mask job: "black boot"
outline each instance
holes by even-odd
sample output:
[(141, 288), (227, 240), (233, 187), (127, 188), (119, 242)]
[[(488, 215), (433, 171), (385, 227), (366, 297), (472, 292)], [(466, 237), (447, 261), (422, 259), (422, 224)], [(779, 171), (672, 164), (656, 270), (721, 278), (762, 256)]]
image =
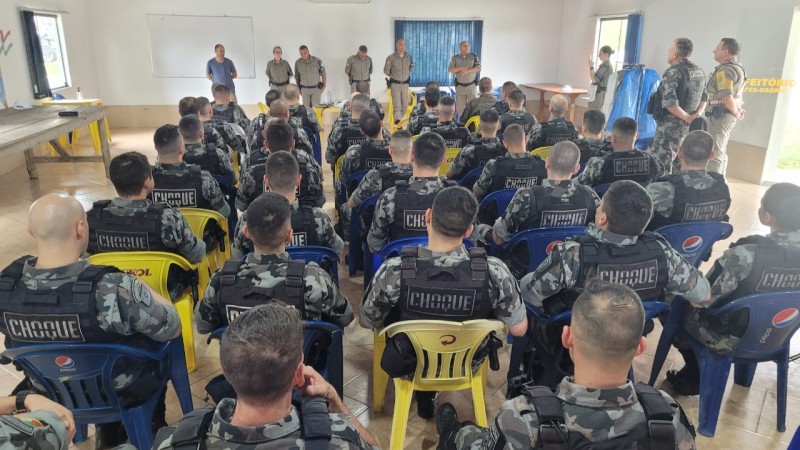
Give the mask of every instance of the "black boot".
[(420, 391), (415, 392), (417, 403), (417, 413), (421, 418), (426, 419), (430, 419), (434, 417), (435, 409), (435, 404), (436, 392)]
[(439, 435), (439, 442), (437, 446), (437, 450), (449, 450), (455, 448), (455, 441), (454, 443), (455, 434), (461, 426), (455, 408), (449, 403), (443, 403), (438, 409), (436, 413), (436, 421), (437, 431)]
[(123, 444), (128, 440), (128, 438), (123, 422), (111, 422), (113, 423), (99, 424), (96, 426), (95, 449), (98, 450), (113, 448)]
[(682, 395), (699, 395), (700, 385), (700, 377), (699, 366), (694, 352), (691, 348), (679, 349), (678, 349), (683, 357), (685, 362), (684, 367), (678, 371), (671, 371), (667, 372), (666, 377), (672, 386), (675, 393)]

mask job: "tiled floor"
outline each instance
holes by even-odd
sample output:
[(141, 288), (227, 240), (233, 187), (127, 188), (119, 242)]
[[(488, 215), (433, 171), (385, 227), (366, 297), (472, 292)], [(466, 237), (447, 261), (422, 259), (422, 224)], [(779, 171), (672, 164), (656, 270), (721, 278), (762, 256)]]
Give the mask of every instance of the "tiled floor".
[[(776, 398), (775, 365), (763, 364), (759, 367), (753, 386), (748, 389), (728, 383), (715, 439), (698, 437), (697, 444), (700, 449), (784, 449), (800, 423), (800, 364), (790, 364), (787, 433), (778, 433), (775, 428), (776, 416)], [(21, 255), (36, 253), (35, 242), (27, 235), (27, 211), (31, 201), (48, 192), (62, 192), (75, 196), (88, 208), (93, 201), (113, 197), (114, 191), (99, 163), (40, 164), (38, 180), (29, 180), (23, 167), (0, 177), (0, 229), (4, 230), (0, 243), (0, 263), (3, 267)], [(371, 406), (372, 333), (353, 323), (345, 331), (345, 401), (352, 411), (380, 441), (382, 445), (388, 447), (391, 425), (391, 409), (393, 405), (393, 387), (389, 388), (383, 413), (374, 411)], [(735, 228), (732, 240), (753, 233), (763, 233), (767, 230), (759, 224), (756, 212), (764, 187), (730, 180), (733, 203), (731, 221)], [(197, 338), (197, 370), (190, 375), (195, 406), (204, 404), (206, 382), (220, 372), (217, 344), (206, 345), (204, 339)], [(138, 129), (113, 130), (112, 154), (133, 150), (141, 151), (154, 160), (155, 153), (152, 147), (152, 130)], [(420, 419), (412, 405), (405, 447), (429, 449), (435, 448), (438, 440), (434, 422)], [(488, 414), (491, 418), (504, 400), (508, 348), (504, 348), (500, 359), (506, 362), (499, 372), (490, 372), (487, 393)], [(357, 310), (363, 290), (363, 283), (360, 276), (348, 278), (345, 265), (341, 265), (340, 286)], [(636, 379), (643, 380), (649, 373), (659, 332), (650, 334), (648, 350), (634, 362)], [(463, 420), (472, 418), (472, 403), (468, 392), (441, 394), (441, 400), (454, 402)], [(8, 394), (18, 382), (20, 374), (7, 366), (0, 366), (0, 395)], [(676, 397), (693, 421), (697, 421), (698, 397)], [(167, 419), (170, 424), (176, 422), (181, 415), (174, 392), (168, 394)], [(660, 385), (666, 371), (682, 364), (680, 356), (672, 352), (659, 378)], [(325, 176), (328, 198), (333, 199), (330, 171)], [(75, 448), (94, 449), (94, 443), (91, 438)], [(717, 243), (714, 260), (729, 242)], [(332, 201), (325, 205), (329, 213), (333, 213)], [(79, 152), (92, 152), (84, 146)], [(707, 270), (711, 267), (707, 262), (702, 269)], [(84, 145), (88, 144), (88, 138), (84, 137)]]

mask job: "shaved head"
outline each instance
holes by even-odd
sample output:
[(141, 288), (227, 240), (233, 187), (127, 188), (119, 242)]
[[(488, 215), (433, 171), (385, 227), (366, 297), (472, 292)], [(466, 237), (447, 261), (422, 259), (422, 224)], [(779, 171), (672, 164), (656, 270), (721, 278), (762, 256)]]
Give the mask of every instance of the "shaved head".
[(555, 116), (559, 117), (563, 116), (566, 112), (569, 106), (569, 102), (566, 96), (559, 94), (554, 94), (550, 100), (549, 105), (549, 109), (551, 113)]
[(73, 241), (77, 224), (81, 221), (86, 222), (86, 214), (80, 202), (73, 197), (61, 194), (51, 193), (40, 198), (31, 205), (28, 215), (28, 220), (30, 233), (40, 244), (44, 242), (53, 243), (59, 242), (64, 243)]

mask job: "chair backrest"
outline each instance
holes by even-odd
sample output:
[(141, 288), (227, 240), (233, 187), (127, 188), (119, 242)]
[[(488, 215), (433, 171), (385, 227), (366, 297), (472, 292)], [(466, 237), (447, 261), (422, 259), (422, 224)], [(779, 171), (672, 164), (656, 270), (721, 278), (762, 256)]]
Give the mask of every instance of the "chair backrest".
[(472, 117), (466, 121), (465, 126), (467, 128), (471, 131), (473, 132), (477, 131), (478, 128), (480, 124), (480, 116), (474, 116)]
[(597, 194), (598, 196), (602, 198), (605, 193), (609, 188), (611, 185), (611, 183), (605, 183), (593, 187), (593, 189)]
[(445, 162), (440, 166), (439, 173), (440, 176), (444, 176), (447, 172), (449, 170), (450, 166), (455, 158), (461, 150), (461, 148), (447, 148), (445, 156), (446, 158)]
[(773, 355), (787, 348), (792, 337), (800, 325), (800, 291), (781, 291), (753, 294), (739, 298), (719, 308), (707, 310), (706, 317), (710, 318), (727, 315), (736, 312), (749, 310), (749, 322), (746, 331), (739, 341), (733, 352), (734, 358), (759, 359)]
[(478, 179), (483, 171), (483, 167), (480, 167), (473, 169), (466, 174), (459, 182), (460, 186), (470, 187), (475, 184)]
[(479, 211), (486, 210), (490, 204), (494, 204), (498, 215), (498, 217), (504, 214), (510, 202), (514, 196), (517, 190), (515, 189), (504, 189), (492, 192), (482, 199), (479, 205)]
[[(364, 212), (370, 208), (374, 208), (380, 195), (373, 195), (367, 199), (355, 210), (351, 212), (351, 218), (349, 230), (349, 241), (350, 243), (348, 252), (349, 266), (349, 272), (350, 276), (354, 276), (359, 267), (363, 265), (364, 258), (362, 245), (358, 244), (363, 241), (361, 236), (362, 232), (361, 227), (361, 217)], [(369, 227), (371, 224), (367, 224)]]
[(210, 210), (195, 208), (179, 208), (179, 210), (186, 220), (193, 234), (199, 239), (204, 240), (204, 233), (210, 221), (216, 221), (219, 227), (224, 233), (215, 238), (219, 246), (215, 249), (206, 248), (207, 252), (206, 258), (208, 262), (210, 272), (212, 273), (223, 266), (225, 262), (231, 258), (230, 251), (231, 244), (227, 219), (218, 212)]
[(321, 149), (320, 134), (315, 132), (311, 129), (304, 126), (303, 128), (306, 134), (311, 141), (312, 147), (313, 157), (318, 164), (321, 164)]
[(676, 250), (691, 264), (695, 267), (699, 267), (704, 257), (709, 254), (715, 242), (719, 240), (725, 239), (731, 235), (733, 228), (728, 222), (710, 222), (690, 222), (668, 225), (655, 230), (655, 232), (661, 234), (672, 246)]
[(339, 156), (335, 164), (334, 169), (334, 181), (336, 180), (343, 164), (344, 159), (345, 155), (340, 155), (342, 156)]
[(418, 139), (419, 135), (419, 134), (415, 135), (412, 135), (412, 142), (414, 142)]
[[(558, 325), (569, 324), (571, 320), (571, 309), (562, 312), (552, 316), (545, 315), (539, 308), (532, 305), (528, 302), (524, 302), (528, 313), (534, 317), (536, 321), (545, 325), (554, 324)], [(654, 300), (646, 300), (642, 302), (646, 320), (653, 319), (670, 311), (670, 305), (662, 301)]]
[[(373, 255), (373, 273), (389, 258), (400, 256), (402, 248), (406, 247), (427, 246), (428, 242), (428, 236), (419, 236), (415, 237), (404, 238), (389, 242), (377, 253)], [(469, 239), (463, 239), (463, 245), (468, 249), (474, 247), (474, 243)]]
[(176, 267), (186, 272), (197, 272), (196, 266), (192, 265), (183, 257), (174, 253), (162, 252), (110, 252), (91, 255), (89, 259), (90, 263), (96, 265), (106, 265), (115, 266), (120, 270), (134, 276), (144, 281), (157, 292), (166, 298), (170, 298), (170, 289), (168, 285), (168, 276), (172, 267)]
[(542, 146), (544, 147), (539, 147), (531, 151), (530, 154), (534, 156), (538, 156), (543, 159), (547, 159), (552, 149), (552, 146)]
[(259, 101), (258, 104), (259, 109), (261, 113), (266, 114), (268, 114), (269, 113), (269, 109), (264, 102)]
[(430, 320), (401, 321), (384, 328), (381, 333), (391, 337), (398, 333), (406, 333), (414, 348), (417, 356), (417, 364), (414, 380), (423, 380), (428, 384), (440, 384), (444, 385), (473, 378), (471, 365), (475, 353), (488, 335), (493, 332), (498, 332), (504, 329), (503, 323), (496, 320), (474, 320), (463, 322), (457, 322)]
[(327, 247), (321, 246), (289, 246), (285, 248), (287, 252), (293, 260), (299, 260), (312, 261), (316, 263), (321, 267), (326, 269), (338, 285), (338, 271), (339, 255), (333, 250)]
[(362, 170), (354, 173), (349, 176), (345, 183), (345, 195), (344, 202), (346, 202), (349, 197), (356, 189), (360, 183), (362, 179), (367, 175), (368, 170)]
[(505, 252), (510, 252), (519, 245), (526, 244), (528, 251), (528, 261), (527, 272), (533, 272), (550, 253), (556, 244), (561, 243), (570, 237), (582, 235), (586, 234), (586, 227), (582, 226), (572, 226), (570, 227), (557, 227), (535, 228), (522, 231), (515, 234), (511, 238), (504, 246)]

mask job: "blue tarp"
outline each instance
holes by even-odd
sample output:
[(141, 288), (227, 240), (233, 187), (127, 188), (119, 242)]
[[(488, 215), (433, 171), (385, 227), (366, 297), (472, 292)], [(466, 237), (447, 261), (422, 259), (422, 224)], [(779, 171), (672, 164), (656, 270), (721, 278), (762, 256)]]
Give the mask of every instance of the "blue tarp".
[(607, 121), (606, 130), (610, 132), (615, 120), (621, 117), (632, 117), (638, 122), (640, 140), (652, 139), (655, 135), (656, 125), (651, 115), (646, 113), (647, 102), (651, 93), (657, 89), (660, 79), (658, 74), (654, 69), (639, 68), (623, 70), (619, 75), (622, 79), (617, 90), (613, 105)]

